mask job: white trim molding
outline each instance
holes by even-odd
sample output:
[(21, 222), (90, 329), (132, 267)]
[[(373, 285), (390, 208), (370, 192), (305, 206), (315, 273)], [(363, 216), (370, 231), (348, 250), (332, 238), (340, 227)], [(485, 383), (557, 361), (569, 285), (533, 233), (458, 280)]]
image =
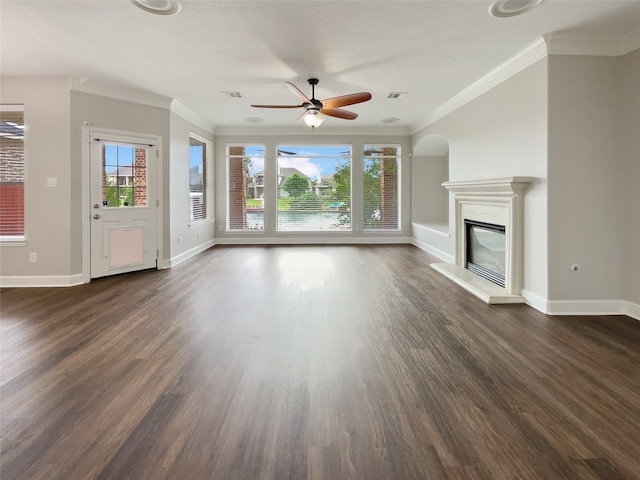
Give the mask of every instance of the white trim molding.
[(76, 274), (72, 275), (58, 275), (24, 276), (0, 276), (0, 287), (4, 288), (7, 287), (15, 288), (20, 287), (67, 287), (79, 285), (86, 283), (83, 274)]
[[(454, 227), (455, 265), (445, 264), (432, 264), (433, 268), (488, 303), (524, 303), (525, 299), (521, 296), (523, 287), (524, 247), (523, 235), (524, 217), (524, 192), (535, 179), (531, 177), (505, 177), (503, 178), (464, 181), (446, 182), (442, 184), (449, 192), (453, 193), (455, 214)], [(505, 226), (505, 288), (501, 287), (466, 270), (466, 258), (465, 219)]]
[(422, 241), (414, 238), (411, 242), (411, 244), (432, 255), (447, 263), (452, 263), (455, 261), (453, 256)]
[(555, 300), (547, 302), (547, 310), (545, 313), (552, 315), (625, 315), (640, 321), (640, 305), (635, 304), (624, 300)]
[(445, 103), (428, 114), (422, 121), (415, 124), (411, 129), (411, 133), (414, 134), (438, 120), (442, 118), (466, 104), (547, 56), (547, 45), (543, 37), (539, 37), (523, 48), (515, 54), (468, 86)]
[(286, 245), (341, 244), (345, 245), (362, 244), (413, 244), (413, 239), (405, 237), (393, 236), (377, 236), (347, 237), (341, 238), (338, 236), (321, 238), (317, 236), (284, 237), (266, 237), (254, 234), (250, 234), (243, 238), (239, 237), (216, 237), (215, 244), (234, 245), (275, 245), (279, 244)]
[(199, 127), (204, 129), (213, 134), (215, 133), (215, 125), (211, 123), (177, 100), (173, 99), (170, 105), (170, 111), (175, 114)]
[(606, 56), (622, 56), (640, 47), (640, 29), (623, 36), (598, 37), (570, 34), (563, 32), (555, 32), (545, 35), (545, 40), (548, 46), (548, 53), (551, 55), (583, 55)]
[(217, 243), (213, 240), (211, 240), (206, 242), (188, 250), (168, 260), (164, 260), (159, 264), (158, 269), (165, 269), (173, 267), (204, 251), (215, 245)]

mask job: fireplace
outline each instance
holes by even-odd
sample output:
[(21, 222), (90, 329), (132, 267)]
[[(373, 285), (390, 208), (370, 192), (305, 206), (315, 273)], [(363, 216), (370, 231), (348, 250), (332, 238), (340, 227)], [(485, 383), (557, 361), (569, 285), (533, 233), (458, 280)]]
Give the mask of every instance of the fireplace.
[(465, 229), (465, 244), (466, 248), (465, 263), (465, 268), (470, 271), (502, 287), (505, 287), (506, 248), (505, 227), (506, 226), (472, 220), (464, 219)]
[(449, 182), (442, 183), (453, 196), (455, 215), (453, 223), (454, 231), (455, 263), (435, 263), (432, 267), (461, 286), (488, 303), (523, 303), (524, 299), (521, 294), (523, 281), (524, 247), (523, 235), (524, 229), (524, 194), (529, 185), (534, 179), (530, 177), (508, 177), (492, 179)]

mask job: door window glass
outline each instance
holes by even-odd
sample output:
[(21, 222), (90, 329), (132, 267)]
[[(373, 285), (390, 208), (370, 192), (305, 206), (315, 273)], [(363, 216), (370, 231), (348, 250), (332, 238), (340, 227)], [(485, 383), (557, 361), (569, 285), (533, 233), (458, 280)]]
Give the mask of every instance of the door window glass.
[(147, 206), (147, 148), (106, 143), (103, 147), (103, 163), (102, 176), (103, 180), (102, 195), (103, 207), (124, 207)]

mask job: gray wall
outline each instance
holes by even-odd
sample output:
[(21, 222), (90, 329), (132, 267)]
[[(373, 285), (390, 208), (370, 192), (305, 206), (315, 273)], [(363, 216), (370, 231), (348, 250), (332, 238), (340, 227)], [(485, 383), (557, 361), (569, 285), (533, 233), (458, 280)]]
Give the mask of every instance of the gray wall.
[(74, 174), (74, 188), (72, 193), (74, 205), (74, 228), (72, 237), (73, 263), (77, 273), (82, 271), (82, 246), (83, 242), (82, 219), (82, 154), (82, 125), (84, 121), (91, 127), (158, 136), (162, 137), (160, 165), (159, 171), (162, 183), (159, 192), (162, 200), (164, 229), (160, 245), (160, 259), (168, 259), (169, 230), (170, 210), (167, 203), (169, 198), (169, 176), (161, 173), (169, 170), (170, 158), (169, 153), (170, 125), (168, 108), (155, 107), (83, 92), (73, 91), (71, 95), (71, 163)]
[(625, 272), (624, 299), (640, 306), (640, 214), (638, 210), (640, 206), (640, 48), (621, 58), (622, 81), (621, 92), (623, 99), (621, 110), (623, 114), (622, 120), (623, 140), (625, 147), (622, 154), (625, 159), (624, 170), (624, 195), (623, 206), (624, 214), (625, 262)]
[[(70, 83), (68, 77), (3, 77), (0, 92), (0, 104), (24, 104), (25, 136), (25, 224), (26, 246), (0, 246), (0, 275), (19, 277), (58, 277), (53, 283), (72, 283), (71, 275), (79, 272), (74, 261), (73, 237), (76, 220), (73, 215), (74, 190), (79, 187), (75, 182), (74, 173), (70, 167)], [(56, 177), (58, 186), (54, 188), (47, 188), (47, 177)], [(37, 253), (37, 263), (29, 263), (30, 252)]]
[[(626, 100), (621, 83), (621, 58), (613, 57), (551, 55), (549, 59), (549, 236), (549, 300), (611, 300), (624, 298), (625, 284), (625, 174), (628, 169), (628, 146), (622, 129), (627, 119), (620, 113)], [(572, 264), (581, 265), (581, 271), (576, 275), (569, 270)]]
[[(170, 213), (170, 238), (168, 244), (168, 256), (173, 262), (204, 244), (212, 244), (214, 237), (214, 210), (210, 213), (212, 217), (209, 221), (190, 226), (189, 209), (189, 139), (192, 132), (208, 140), (212, 140), (213, 135), (208, 131), (193, 124), (175, 113), (171, 113), (171, 131), (170, 160), (168, 175), (168, 189), (165, 193), (165, 205), (169, 205)], [(213, 172), (209, 172), (209, 179), (213, 181)], [(215, 154), (212, 150), (211, 155)], [(214, 167), (212, 162), (211, 169)]]

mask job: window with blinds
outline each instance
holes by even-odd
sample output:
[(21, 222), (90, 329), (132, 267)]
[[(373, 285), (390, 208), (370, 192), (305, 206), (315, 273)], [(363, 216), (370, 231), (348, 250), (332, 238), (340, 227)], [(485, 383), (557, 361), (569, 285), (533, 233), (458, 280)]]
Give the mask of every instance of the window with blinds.
[(206, 220), (209, 214), (209, 209), (208, 205), (210, 195), (209, 191), (208, 172), (209, 156), (212, 148), (211, 142), (192, 133), (189, 139), (189, 213), (190, 223), (195, 223)]
[(364, 215), (363, 224), (364, 230), (399, 230), (399, 175), (400, 145), (365, 145), (364, 151), (363, 174), (363, 197)]
[(24, 154), (24, 109), (22, 105), (0, 105), (0, 240), (4, 241), (19, 240), (24, 240), (25, 231), (24, 212), (24, 173), (25, 169)]
[(343, 145), (331, 146), (278, 146), (277, 209), (277, 231), (314, 231), (351, 230), (351, 147)]
[(229, 144), (226, 148), (227, 162), (227, 230), (264, 230), (264, 145)]

